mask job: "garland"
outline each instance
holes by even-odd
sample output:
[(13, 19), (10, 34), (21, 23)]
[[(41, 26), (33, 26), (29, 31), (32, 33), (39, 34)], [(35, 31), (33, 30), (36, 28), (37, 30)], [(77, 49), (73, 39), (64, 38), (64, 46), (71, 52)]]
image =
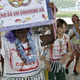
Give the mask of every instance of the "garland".
[[(32, 54), (30, 60), (29, 57), (30, 56), (26, 55), (26, 54), (22, 45), (22, 42), (17, 38), (15, 36), (12, 31), (8, 31), (10, 32), (6, 33), (5, 37), (8, 38), (6, 39), (10, 41), (10, 43), (15, 43), (17, 47), (17, 50), (19, 50), (20, 57), (24, 62), (25, 64), (27, 62), (31, 64), (31, 62), (34, 62), (39, 58), (35, 56), (36, 54), (36, 49), (34, 48), (36, 48), (34, 44), (34, 41), (32, 39), (32, 35), (30, 31), (26, 34), (26, 38), (27, 38), (29, 42), (29, 46), (31, 50), (31, 54)], [(30, 54), (29, 52), (28, 55), (29, 53)]]
[[(37, 57), (35, 56), (31, 56), (30, 60), (28, 55), (30, 54), (29, 52), (27, 56), (25, 52), (25, 51), (22, 45), (23, 41), (22, 43), (17, 37), (15, 40), (16, 47), (17, 45), (17, 50), (19, 50), (21, 59), (25, 62), (23, 63), (27, 63), (31, 64), (31, 62), (35, 62), (37, 59)], [(27, 38), (29, 42), (30, 50), (31, 48), (31, 54), (34, 55), (36, 54), (36, 48), (35, 50), (36, 46), (35, 48), (34, 43), (32, 39), (32, 34), (31, 36), (28, 32), (27, 34)]]

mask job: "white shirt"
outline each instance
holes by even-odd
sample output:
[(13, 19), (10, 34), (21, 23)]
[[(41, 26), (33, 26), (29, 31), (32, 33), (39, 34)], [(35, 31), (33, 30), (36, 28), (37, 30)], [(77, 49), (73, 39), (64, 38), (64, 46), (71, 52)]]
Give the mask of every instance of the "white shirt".
[[(58, 39), (54, 41), (53, 48), (53, 54), (52, 58), (55, 59), (61, 59), (63, 55), (67, 53), (66, 47), (67, 48), (66, 44), (69, 40), (68, 34), (67, 36), (65, 33), (62, 39)], [(61, 40), (62, 47), (60, 48), (59, 40), (60, 42)], [(66, 36), (66, 40), (65, 38)]]
[[(16, 51), (16, 47), (14, 43), (11, 44), (4, 36), (1, 37), (2, 43), (2, 47), (1, 52), (4, 57), (4, 76), (9, 77), (24, 77), (31, 76), (37, 74), (40, 70), (40, 65), (39, 58), (37, 59), (35, 63), (30, 64), (26, 64), (23, 66), (22, 67), (22, 62), (23, 62), (18, 55)], [(37, 54), (36, 56), (38, 56), (39, 53), (37, 49), (38, 49), (37, 46), (38, 48), (37, 44), (36, 35), (33, 35), (32, 39), (33, 39), (36, 46), (36, 50)], [(23, 70), (20, 70), (21, 69)]]

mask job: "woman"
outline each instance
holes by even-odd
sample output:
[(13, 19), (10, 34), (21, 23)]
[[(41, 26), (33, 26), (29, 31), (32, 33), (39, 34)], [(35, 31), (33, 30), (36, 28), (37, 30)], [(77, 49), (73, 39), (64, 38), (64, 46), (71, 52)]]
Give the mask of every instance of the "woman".
[[(36, 46), (37, 44), (36, 35), (31, 33), (29, 28), (25, 28), (27, 29), (22, 29), (10, 31), (6, 33), (6, 36), (2, 36), (1, 39), (2, 37), (1, 41), (2, 39), (2, 46), (1, 53), (4, 54), (5, 54), (4, 57), (4, 69), (3, 80), (7, 80), (11, 79), (9, 80), (17, 79), (24, 80), (22, 79), (29, 80), (43, 80), (43, 76), (42, 76), (40, 67), (39, 58), (39, 51), (38, 51)], [(41, 59), (43, 59), (43, 60), (47, 66), (46, 65), (46, 70), (47, 68), (50, 72), (51, 70), (51, 66), (50, 66), (48, 61), (47, 61), (43, 55), (42, 55)]]
[[(68, 68), (72, 61), (75, 59), (75, 63), (73, 72), (74, 72), (75, 75), (78, 75), (79, 69), (77, 68), (78, 71), (76, 71), (76, 66), (79, 65), (79, 59), (80, 55), (79, 57), (80, 53), (80, 22), (79, 17), (75, 14), (72, 15), (73, 28), (71, 29), (70, 30), (68, 34), (70, 38), (72, 48), (72, 52), (73, 51), (71, 56), (66, 65), (66, 69), (64, 70), (66, 70), (66, 74), (68, 74), (69, 73)], [(74, 56), (75, 56), (75, 57), (74, 58)]]

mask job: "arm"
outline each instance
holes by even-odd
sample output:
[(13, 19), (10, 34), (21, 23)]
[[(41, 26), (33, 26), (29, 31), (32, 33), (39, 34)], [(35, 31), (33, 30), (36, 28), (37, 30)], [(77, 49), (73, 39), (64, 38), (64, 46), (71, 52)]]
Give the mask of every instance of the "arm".
[[(4, 71), (4, 58), (2, 57), (2, 55), (1, 56), (2, 71)], [(0, 36), (0, 49), (1, 49), (1, 36)], [(0, 54), (1, 54), (1, 53)]]
[(73, 14), (72, 17), (72, 21), (75, 28), (78, 34), (79, 33), (80, 35), (80, 21), (79, 17), (75, 14)]
[(68, 41), (67, 53), (65, 54), (64, 55), (61, 60), (61, 63), (64, 64), (69, 57), (70, 57), (72, 52), (71, 47), (70, 41)]
[(68, 33), (68, 35), (70, 39), (71, 40), (75, 35), (76, 37), (76, 35), (73, 30), (74, 29), (70, 29)]
[(76, 37), (76, 32), (75, 34), (74, 32), (72, 36), (70, 36), (70, 41), (75, 35)]
[(41, 57), (41, 59), (44, 61), (46, 69), (50, 72), (51, 72), (51, 66), (49, 62), (45, 57), (43, 54)]
[(4, 73), (4, 59), (1, 54), (1, 58), (2, 70)]

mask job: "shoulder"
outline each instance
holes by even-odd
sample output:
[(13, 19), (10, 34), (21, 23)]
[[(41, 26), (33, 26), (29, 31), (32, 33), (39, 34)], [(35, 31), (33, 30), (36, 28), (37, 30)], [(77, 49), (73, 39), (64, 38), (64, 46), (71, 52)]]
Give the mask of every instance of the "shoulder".
[(2, 44), (6, 45), (4, 44), (9, 42), (9, 41), (3, 34), (1, 37), (1, 44)]
[(53, 46), (54, 46), (58, 45), (59, 41), (60, 40), (56, 39), (53, 44)]
[(68, 34), (64, 34), (65, 37), (68, 38), (69, 38), (69, 35)]
[(69, 32), (73, 32), (73, 29), (70, 29)]
[(73, 29), (70, 29), (68, 33), (68, 36), (71, 37), (72, 36), (74, 32)]
[(70, 38), (69, 37), (67, 34), (64, 34), (64, 39), (67, 41), (69, 41)]

